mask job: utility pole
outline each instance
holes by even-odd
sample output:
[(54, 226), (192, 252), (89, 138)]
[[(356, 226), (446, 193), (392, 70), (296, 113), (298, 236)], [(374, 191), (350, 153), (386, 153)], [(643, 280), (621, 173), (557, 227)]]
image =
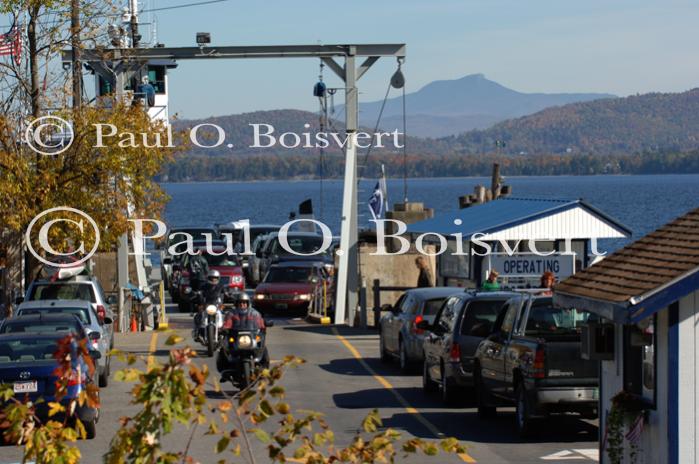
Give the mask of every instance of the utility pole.
[(80, 32), (80, 0), (71, 0), (71, 38), (72, 60), (72, 90), (73, 108), (76, 109), (80, 108), (82, 103), (82, 74)]
[(138, 19), (138, 5), (137, 0), (129, 0), (130, 19), (131, 39), (131, 48), (138, 48), (140, 43), (141, 35), (139, 34)]
[(346, 316), (352, 326), (358, 298), (358, 252), (357, 177), (357, 166), (355, 137), (358, 124), (358, 94), (357, 96), (355, 57), (350, 46), (350, 53), (345, 57), (344, 80), (346, 89), (345, 94), (345, 115), (347, 139), (345, 155), (345, 170), (341, 230), (340, 250), (336, 298), (335, 313), (335, 324), (344, 324)]

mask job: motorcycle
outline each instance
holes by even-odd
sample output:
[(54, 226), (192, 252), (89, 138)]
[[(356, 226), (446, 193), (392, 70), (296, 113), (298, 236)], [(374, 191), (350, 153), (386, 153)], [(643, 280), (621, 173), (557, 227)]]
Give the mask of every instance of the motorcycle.
[(238, 330), (229, 330), (220, 350), (217, 360), (217, 368), (223, 379), (228, 380), (241, 389), (245, 389), (251, 384), (254, 373), (260, 367), (268, 367), (269, 360), (265, 358), (265, 342), (266, 334), (264, 330), (256, 329), (240, 329)]
[(198, 321), (192, 332), (192, 336), (194, 340), (199, 342), (207, 348), (207, 356), (212, 357), (220, 344), (221, 332), (224, 323), (223, 306), (223, 302), (220, 297), (213, 301), (206, 301), (201, 291), (193, 291), (188, 288), (184, 292), (192, 295), (191, 299), (197, 306)]

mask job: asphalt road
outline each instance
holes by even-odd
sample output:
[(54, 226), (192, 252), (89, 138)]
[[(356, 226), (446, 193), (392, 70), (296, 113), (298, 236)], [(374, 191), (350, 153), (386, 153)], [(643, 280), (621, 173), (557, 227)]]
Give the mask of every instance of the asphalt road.
[[(308, 324), (300, 320), (278, 318), (269, 333), (269, 348), (273, 362), (291, 354), (303, 358), (308, 363), (288, 370), (282, 382), (286, 388), (288, 401), (294, 409), (309, 409), (323, 413), (334, 432), (338, 444), (348, 444), (366, 414), (377, 408), (385, 426), (403, 432), (406, 437), (412, 436), (428, 439), (443, 437), (455, 437), (467, 445), (467, 453), (459, 456), (440, 456), (430, 461), (423, 456), (398, 461), (421, 463), (455, 463), (466, 462), (495, 463), (596, 462), (598, 429), (594, 423), (570, 416), (551, 419), (544, 424), (538, 437), (525, 442), (519, 439), (515, 431), (513, 409), (500, 409), (496, 418), (479, 422), (472, 402), (467, 400), (461, 408), (445, 408), (437, 396), (424, 396), (420, 376), (403, 376), (396, 365), (381, 363), (378, 358), (378, 337), (375, 332), (365, 332), (357, 329), (324, 327)], [(102, 410), (96, 438), (78, 443), (85, 463), (102, 463), (102, 455), (108, 450), (110, 439), (118, 429), (120, 417), (137, 412), (138, 407), (129, 404), (129, 391), (134, 385), (113, 381), (101, 392)], [(117, 348), (153, 359), (166, 359), (168, 348), (164, 344), (167, 335), (147, 332), (117, 335)], [(204, 430), (197, 430), (189, 453), (201, 463), (212, 463), (223, 457), (214, 452), (215, 439), (203, 435)], [(185, 338), (183, 345), (192, 343), (188, 329), (191, 319), (186, 315), (173, 314), (170, 319), (171, 327)], [(180, 426), (165, 441), (165, 446), (175, 450), (183, 449), (190, 435), (186, 428)], [(21, 462), (21, 449), (12, 446), (0, 447), (0, 464)], [(268, 462), (264, 447), (256, 443), (254, 453), (258, 463)], [(196, 361), (205, 363), (215, 372), (214, 360), (203, 357), (204, 353), (200, 350), (201, 358)], [(215, 400), (221, 396), (212, 390), (209, 396)], [(113, 363), (112, 374), (119, 368), (118, 363)], [(234, 394), (234, 389), (227, 383), (227, 390)]]

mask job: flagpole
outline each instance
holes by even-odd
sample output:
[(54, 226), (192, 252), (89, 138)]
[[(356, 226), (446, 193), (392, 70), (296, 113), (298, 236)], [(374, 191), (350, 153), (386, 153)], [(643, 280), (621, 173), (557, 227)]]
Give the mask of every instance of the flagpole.
[(381, 186), (383, 190), (384, 204), (384, 217), (386, 212), (387, 210), (388, 212), (388, 205), (389, 205), (387, 193), (387, 182), (385, 170), (385, 165), (381, 163), (382, 184)]

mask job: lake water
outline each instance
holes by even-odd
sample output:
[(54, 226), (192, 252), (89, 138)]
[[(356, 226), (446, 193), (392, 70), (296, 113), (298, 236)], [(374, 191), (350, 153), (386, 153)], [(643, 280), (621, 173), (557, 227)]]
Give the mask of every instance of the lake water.
[[(327, 181), (323, 181), (322, 210), (320, 181), (292, 181), (162, 184), (171, 199), (165, 210), (166, 221), (171, 225), (209, 225), (247, 218), (253, 223), (285, 223), (290, 212), (298, 209), (298, 204), (307, 199), (312, 199), (316, 216), (339, 235), (342, 199), (342, 180)], [(655, 175), (651, 176), (593, 176), (511, 177), (506, 179), (506, 184), (512, 185), (513, 197), (539, 197), (573, 199), (582, 198), (630, 228), (634, 234), (633, 239), (638, 238), (691, 209), (699, 207), (699, 175)], [(458, 196), (472, 193), (475, 185), (489, 185), (490, 178), (408, 179), (408, 200), (422, 202), (437, 213), (458, 209)], [(366, 203), (377, 182), (373, 181), (361, 181), (359, 199), (360, 222), (369, 226), (370, 215)], [(403, 200), (403, 180), (388, 180), (389, 204)], [(602, 249), (611, 250), (623, 245), (626, 241), (617, 240), (602, 244)]]

